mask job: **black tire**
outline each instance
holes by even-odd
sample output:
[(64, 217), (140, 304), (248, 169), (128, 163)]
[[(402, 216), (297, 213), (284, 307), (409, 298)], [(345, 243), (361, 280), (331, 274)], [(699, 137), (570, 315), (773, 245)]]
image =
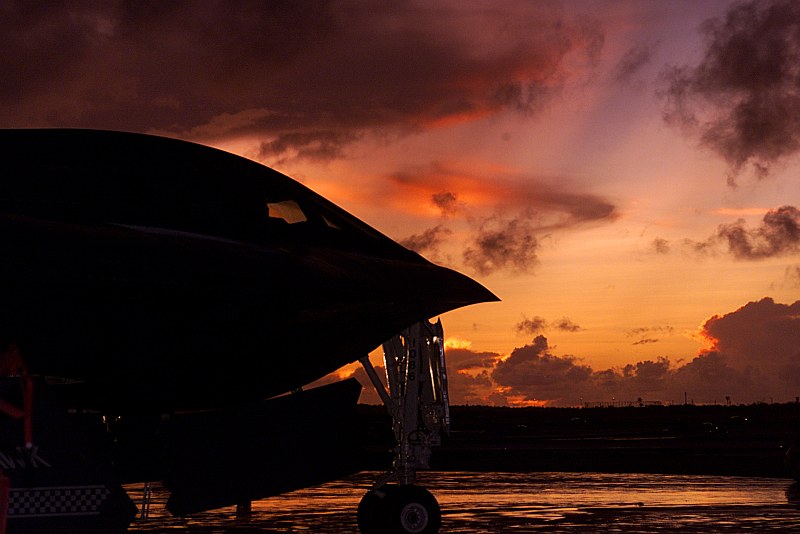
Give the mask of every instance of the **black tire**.
[(358, 520), (359, 528), (362, 534), (437, 534), (441, 526), (441, 509), (435, 497), (425, 488), (413, 485), (405, 485), (387, 484), (377, 489), (367, 492), (362, 499), (358, 508)]

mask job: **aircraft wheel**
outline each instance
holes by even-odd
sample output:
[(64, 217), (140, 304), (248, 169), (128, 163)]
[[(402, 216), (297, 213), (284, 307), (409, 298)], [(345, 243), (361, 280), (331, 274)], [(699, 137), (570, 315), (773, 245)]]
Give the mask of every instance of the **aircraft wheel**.
[(374, 490), (370, 491), (362, 498), (358, 511), (358, 521), (360, 530), (364, 534), (386, 533), (399, 534), (433, 534), (438, 533), (441, 525), (441, 510), (434, 496), (427, 489), (414, 485), (386, 485)]

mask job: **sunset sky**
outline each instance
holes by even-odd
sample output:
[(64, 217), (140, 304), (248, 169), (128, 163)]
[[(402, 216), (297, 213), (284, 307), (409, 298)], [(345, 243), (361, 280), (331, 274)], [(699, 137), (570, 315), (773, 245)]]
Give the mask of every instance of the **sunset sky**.
[(296, 179), (426, 258), (474, 277), (503, 299), (442, 315), (448, 347), (452, 403), (566, 405), (615, 401), (720, 402), (789, 401), (800, 395), (800, 4), (793, 1), (444, 1), (356, 1), (306, 2), (128, 2), (0, 3), (0, 127), (93, 127), (161, 134), (211, 145), (260, 161)]

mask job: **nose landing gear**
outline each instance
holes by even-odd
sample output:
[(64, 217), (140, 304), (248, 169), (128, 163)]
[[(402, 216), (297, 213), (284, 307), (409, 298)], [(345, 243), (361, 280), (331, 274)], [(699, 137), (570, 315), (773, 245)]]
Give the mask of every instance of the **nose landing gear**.
[(417, 469), (428, 469), (432, 446), (441, 445), (441, 435), (449, 432), (449, 408), (443, 332), (440, 320), (433, 324), (424, 319), (383, 344), (388, 393), (380, 381), (367, 356), (360, 360), (392, 418), (396, 444), (392, 469), (384, 476), (363, 496), (358, 509), (358, 524), (362, 534), (394, 533), (405, 534), (430, 534), (438, 532), (441, 524), (441, 510), (435, 497), (426, 489), (415, 484)]

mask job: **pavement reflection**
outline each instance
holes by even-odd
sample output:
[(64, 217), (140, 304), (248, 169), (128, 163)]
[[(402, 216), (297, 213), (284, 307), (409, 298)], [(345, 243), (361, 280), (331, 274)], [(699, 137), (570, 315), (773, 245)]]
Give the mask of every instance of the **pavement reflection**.
[[(775, 532), (800, 531), (800, 486), (789, 479), (692, 475), (571, 473), (423, 472), (419, 479), (439, 500), (443, 512), (442, 533), (561, 532), (610, 531), (623, 532)], [(137, 520), (129, 530), (133, 532), (160, 532), (227, 533), (256, 532), (261, 533), (316, 532), (340, 534), (357, 532), (355, 511), (361, 496), (379, 473), (363, 472), (342, 480), (254, 502), (249, 520), (236, 519), (234, 506), (181, 518), (173, 518), (162, 508), (169, 494), (159, 486), (154, 487), (149, 518)], [(137, 505), (141, 505), (141, 484), (126, 487)]]

